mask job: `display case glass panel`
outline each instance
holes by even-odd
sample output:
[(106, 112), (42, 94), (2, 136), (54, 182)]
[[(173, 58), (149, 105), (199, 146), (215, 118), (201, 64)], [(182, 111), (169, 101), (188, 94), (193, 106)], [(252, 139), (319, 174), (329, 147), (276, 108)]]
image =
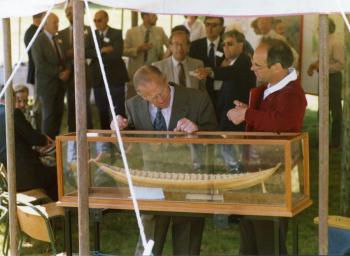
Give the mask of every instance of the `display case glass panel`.
[[(294, 134), (211, 132), (203, 132), (192, 134), (169, 132), (153, 132), (127, 131), (122, 133), (123, 145), (136, 196), (140, 203), (142, 211), (167, 211), (240, 214), (256, 215), (291, 216), (311, 204), (309, 193), (308, 154), (308, 138), (306, 133)], [(97, 131), (87, 133), (88, 141), (89, 181), (89, 197), (91, 205), (105, 203), (105, 208), (130, 208), (130, 195), (126, 170), (116, 138), (110, 131)], [(77, 199), (77, 154), (74, 133), (57, 138), (59, 191), (61, 203), (73, 204)]]

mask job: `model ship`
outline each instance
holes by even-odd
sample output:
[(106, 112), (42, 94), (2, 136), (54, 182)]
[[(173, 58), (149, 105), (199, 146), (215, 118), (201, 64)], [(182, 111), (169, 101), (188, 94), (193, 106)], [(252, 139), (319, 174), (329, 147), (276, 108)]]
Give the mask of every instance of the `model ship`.
[[(237, 174), (217, 174), (195, 173), (156, 172), (156, 171), (134, 170), (130, 169), (130, 174), (134, 185), (140, 186), (161, 188), (166, 189), (202, 190), (213, 189), (221, 191), (228, 190), (237, 190), (251, 187), (263, 182), (279, 169), (282, 163), (278, 163), (277, 165), (271, 168), (257, 171), (255, 172), (249, 172)], [(110, 176), (118, 182), (126, 184), (128, 183), (124, 168), (118, 167), (95, 161), (94, 163), (104, 172)]]

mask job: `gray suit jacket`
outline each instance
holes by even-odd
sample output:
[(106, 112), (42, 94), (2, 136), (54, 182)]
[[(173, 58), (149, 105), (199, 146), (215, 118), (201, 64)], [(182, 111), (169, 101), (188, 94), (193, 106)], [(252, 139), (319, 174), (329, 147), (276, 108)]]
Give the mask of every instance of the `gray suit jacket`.
[[(36, 69), (35, 70), (35, 78), (37, 88), (37, 92), (39, 96), (45, 96), (56, 95), (57, 92), (64, 83), (59, 79), (59, 73), (62, 69), (60, 61), (54, 47), (47, 36), (43, 31), (38, 36), (32, 48), (32, 54)], [(62, 40), (58, 37), (58, 47), (61, 48), (61, 52), (63, 53), (62, 46)]]
[[(196, 78), (192, 76), (190, 76), (189, 72), (201, 67), (204, 67), (203, 61), (189, 57), (187, 57), (186, 60), (184, 67), (185, 74), (186, 78), (186, 87), (206, 91), (205, 84), (205, 80), (199, 80)], [(162, 73), (166, 75), (168, 80), (171, 82), (178, 83), (178, 78), (176, 78), (176, 73), (174, 73), (174, 65), (171, 57), (166, 58), (166, 59), (153, 63), (153, 65), (159, 68)]]
[[(182, 118), (187, 118), (196, 124), (200, 130), (204, 131), (207, 130), (217, 130), (217, 123), (214, 110), (211, 102), (207, 94), (198, 90), (175, 86), (173, 105), (168, 130), (171, 131), (176, 127), (178, 121)], [(138, 95), (136, 95), (128, 100), (126, 103), (126, 112), (129, 123), (128, 127), (138, 130), (154, 130), (149, 111), (149, 103)]]

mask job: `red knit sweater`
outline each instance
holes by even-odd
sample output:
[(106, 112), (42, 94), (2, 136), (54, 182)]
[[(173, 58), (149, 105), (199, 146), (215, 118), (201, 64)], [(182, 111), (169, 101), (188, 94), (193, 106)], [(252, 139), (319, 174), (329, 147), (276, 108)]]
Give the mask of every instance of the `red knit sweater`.
[(267, 86), (265, 85), (254, 88), (250, 91), (249, 107), (246, 112), (245, 119), (247, 127), (247, 131), (272, 132), (300, 132), (302, 128), (304, 115), (305, 113), (307, 103), (304, 92), (298, 80), (291, 82), (282, 89), (271, 94), (263, 100), (263, 93)]

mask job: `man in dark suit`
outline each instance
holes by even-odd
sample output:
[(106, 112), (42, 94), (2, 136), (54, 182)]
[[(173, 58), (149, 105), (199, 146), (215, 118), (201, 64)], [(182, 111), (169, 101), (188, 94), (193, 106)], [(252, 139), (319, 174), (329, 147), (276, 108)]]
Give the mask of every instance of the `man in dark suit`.
[[(114, 29), (108, 26), (108, 14), (103, 9), (95, 13), (94, 21), (97, 29), (96, 31), (96, 35), (98, 39), (99, 50), (101, 53), (105, 71), (111, 94), (115, 108), (116, 114), (125, 115), (125, 83), (129, 81), (128, 75), (125, 64), (122, 58), (123, 46), (122, 31), (120, 30)], [(109, 113), (109, 106), (102, 76), (100, 66), (98, 62), (96, 51), (92, 36), (91, 36), (87, 43), (86, 50), (86, 57), (92, 59), (91, 65), (92, 75), (92, 83), (97, 107), (99, 111), (101, 129), (109, 129), (110, 120)]]
[[(67, 82), (67, 117), (68, 131), (73, 133), (76, 129), (75, 108), (75, 95), (74, 72), (74, 63), (73, 56), (74, 58), (73, 44), (73, 14), (72, 5), (68, 5), (65, 10), (66, 16), (70, 24), (69, 26), (59, 32), (59, 36), (62, 40), (62, 46), (64, 55), (66, 60), (67, 66), (71, 71), (71, 75), (72, 74)], [(92, 130), (92, 122), (91, 111), (89, 102), (90, 96), (90, 76), (89, 67), (90, 66), (86, 65), (86, 78), (87, 114), (87, 128)], [(91, 33), (89, 26), (84, 26), (84, 38), (86, 43), (87, 39)]]
[[(211, 76), (213, 79), (222, 81), (222, 87), (219, 94), (218, 103), (218, 109), (219, 129), (225, 131), (244, 131), (245, 127), (244, 123), (236, 125), (227, 119), (227, 112), (234, 106), (233, 103), (235, 99), (248, 104), (249, 94), (251, 88), (255, 87), (256, 83), (256, 78), (253, 71), (251, 71), (251, 61), (249, 56), (244, 53), (244, 46), (245, 38), (243, 34), (236, 30), (231, 30), (224, 33), (224, 41), (223, 46), (225, 55), (225, 59), (221, 64), (221, 66), (212, 68), (208, 67), (196, 70), (195, 73), (200, 80)], [(238, 161), (239, 157), (235, 154), (234, 146), (230, 145), (222, 145), (221, 150), (222, 155), (230, 171), (235, 172), (240, 172), (240, 166)]]
[[(39, 152), (34, 150), (33, 151), (33, 146), (43, 147), (52, 145), (53, 141), (48, 137), (34, 130), (20, 109), (14, 109), (14, 116), (15, 138), (16, 179), (17, 192), (37, 188), (44, 188), (52, 200), (57, 200), (58, 196), (57, 191), (57, 183), (56, 168), (43, 165), (39, 158)], [(7, 161), (6, 154), (6, 146), (5, 111), (4, 100), (0, 98), (0, 161), (6, 166)]]
[[(193, 41), (191, 44), (189, 55), (193, 58), (203, 60), (204, 66), (213, 68), (214, 67), (220, 66), (220, 65), (224, 58), (223, 50), (222, 45), (221, 34), (224, 28), (224, 19), (221, 17), (212, 17), (206, 16), (205, 21), (206, 31), (207, 37)], [(218, 95), (221, 87), (220, 83), (216, 82), (211, 78), (207, 78), (206, 85), (207, 91), (215, 107), (217, 110)]]
[[(33, 16), (33, 22), (26, 31), (24, 37), (24, 42), (26, 47), (28, 46), (32, 38), (36, 32), (41, 22), (44, 15), (44, 13), (39, 13), (34, 15)], [(35, 68), (33, 58), (31, 52), (31, 48), (28, 52), (28, 68), (27, 79), (27, 83), (34, 85), (35, 83)]]
[[(143, 66), (135, 73), (133, 82), (137, 95), (127, 101), (126, 105), (127, 117), (117, 116), (118, 124), (120, 129), (131, 128), (139, 130), (156, 130), (183, 131), (189, 133), (193, 133), (199, 130), (215, 130), (217, 126), (214, 110), (207, 94), (195, 89), (176, 86), (169, 86), (168, 81), (158, 68), (153, 66)], [(143, 221), (147, 239), (154, 239), (155, 242), (153, 250), (154, 255), (161, 255), (166, 237), (167, 231), (171, 218), (173, 222), (173, 255), (199, 255), (202, 235), (204, 224), (204, 218), (160, 215), (143, 215)], [(137, 247), (136, 255), (142, 254), (142, 246)]]
[(44, 27), (44, 30), (38, 37), (32, 48), (33, 57), (36, 69), (35, 72), (37, 91), (42, 109), (42, 132), (53, 138), (59, 134), (64, 108), (64, 99), (66, 83), (72, 73), (66, 66), (65, 60), (62, 48), (62, 40), (56, 36), (58, 29), (59, 20), (56, 14), (51, 13), (48, 18)]

